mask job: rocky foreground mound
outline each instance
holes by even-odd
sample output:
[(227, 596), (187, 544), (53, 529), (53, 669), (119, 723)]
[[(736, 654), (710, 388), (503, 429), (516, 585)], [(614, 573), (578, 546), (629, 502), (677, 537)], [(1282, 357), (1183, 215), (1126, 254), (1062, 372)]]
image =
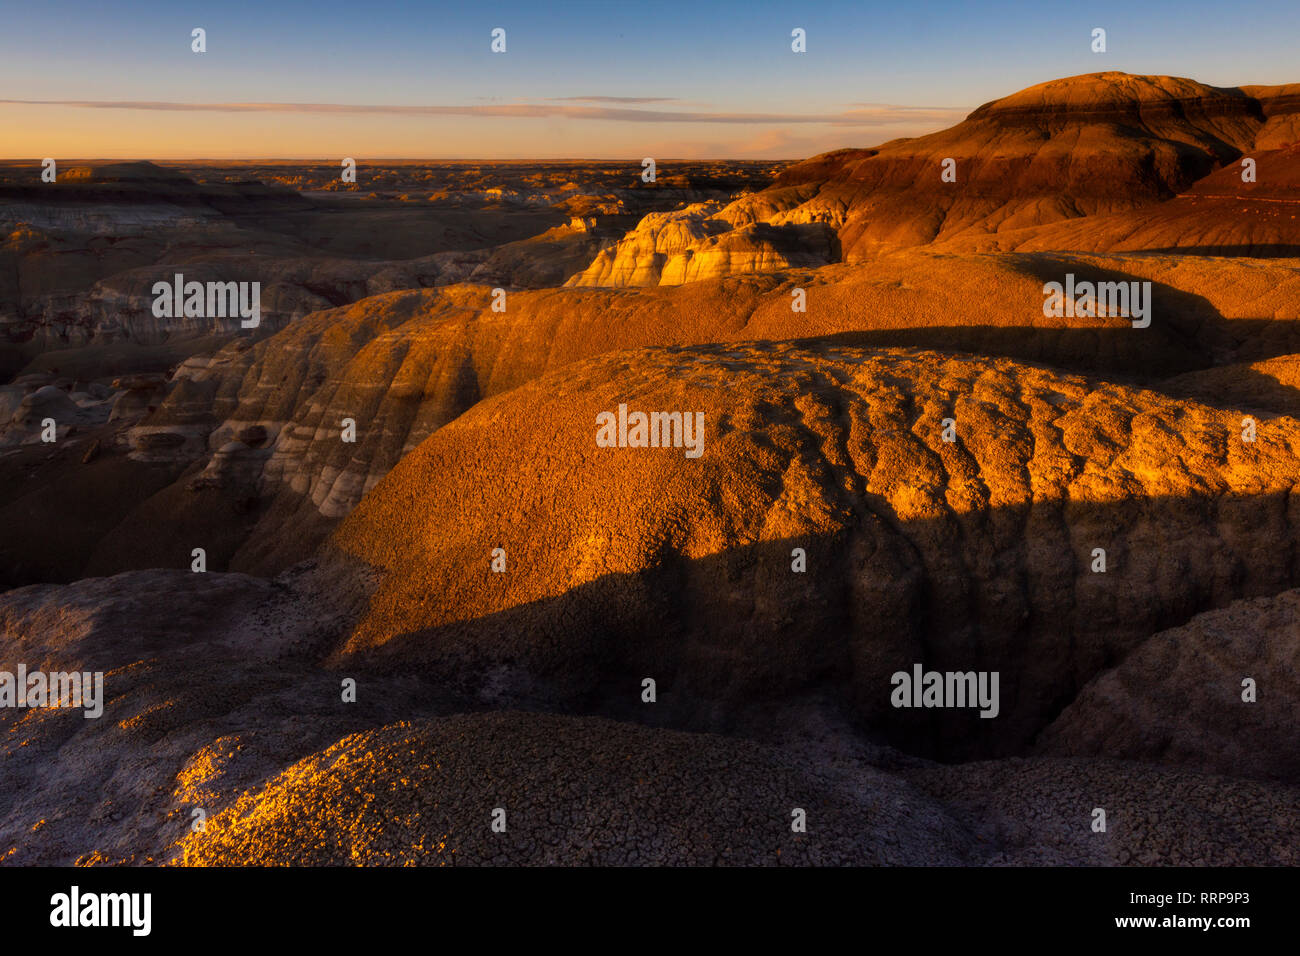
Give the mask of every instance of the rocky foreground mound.
[[(1296, 782), (1300, 777), (1300, 751), (1294, 733), (1300, 721), (1300, 593), (1289, 591), (1276, 596), (1243, 601), (1195, 617), (1186, 624), (1151, 636), (1118, 665), (1093, 679), (1040, 738), (1037, 752), (1102, 756), (1170, 763), (1214, 772)], [(1267, 695), (1266, 707), (1257, 703)]]
[[(504, 712), (399, 724), (352, 736), (292, 766), (257, 792), (249, 793), (183, 844), (183, 860), (190, 865), (491, 864), (567, 865), (874, 864), (918, 865), (962, 862), (970, 851), (964, 834), (938, 805), (895, 777), (866, 768), (836, 772), (746, 741), (652, 729), (600, 719)], [(803, 810), (813, 821), (806, 834), (792, 831), (795, 810)], [(504, 832), (492, 830), (493, 811), (500, 809)]]
[[(0, 860), (11, 865), (187, 863), (191, 865), (600, 864), (1296, 864), (1293, 831), (1300, 791), (1286, 784), (1233, 779), (1148, 763), (1072, 758), (1031, 758), (942, 767), (832, 734), (780, 745), (601, 719), (522, 712), (464, 713), (467, 703), (418, 670), (388, 677), (322, 669), (318, 659), (358, 606), (306, 572), (267, 582), (240, 575), (148, 571), (60, 586), (32, 586), (0, 594), (0, 670), (16, 666), (104, 671), (103, 715), (95, 720), (69, 709), (0, 709)], [(355, 703), (341, 701), (341, 681), (356, 677)], [(1108, 815), (1105, 833), (1092, 829), (1098, 807)]]
[[(632, 726), (599, 719), (505, 712), (400, 724), (349, 737), (290, 768), (258, 790), (245, 795), (181, 844), (181, 860), (189, 865), (720, 865), (1203, 864), (1207, 862), (1285, 865), (1298, 858), (1286, 824), (1300, 808), (1295, 790), (1113, 762), (1025, 761), (912, 771), (900, 777), (854, 763), (829, 768), (741, 740)], [(1109, 808), (1106, 833), (1092, 831), (1093, 810)], [(793, 832), (801, 813), (804, 832)]]

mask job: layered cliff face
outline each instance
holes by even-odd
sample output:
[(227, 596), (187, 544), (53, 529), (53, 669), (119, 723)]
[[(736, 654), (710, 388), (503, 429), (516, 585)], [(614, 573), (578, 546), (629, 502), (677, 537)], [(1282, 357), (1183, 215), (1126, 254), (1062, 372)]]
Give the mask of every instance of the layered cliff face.
[(1300, 250), (1300, 145), (1292, 144), (1278, 149), (1249, 151), (1249, 155), (1202, 178), (1177, 196), (1162, 203), (1130, 210), (1067, 220), (1049, 225), (1001, 231), (993, 235), (964, 235), (940, 244), (952, 252), (1003, 250), (1032, 251), (1059, 249), (1117, 253), (1132, 251), (1179, 252), (1193, 255), (1296, 258)]
[[(1294, 200), (1294, 155), (1300, 100), (1293, 87), (1216, 88), (1182, 78), (1100, 73), (1047, 82), (983, 106), (951, 129), (870, 149), (839, 150), (792, 165), (768, 189), (741, 197), (724, 208), (682, 210), (670, 231), (662, 219), (648, 218), (570, 283), (580, 285), (648, 285), (838, 261), (858, 261), (900, 248), (940, 242), (968, 251), (1061, 249), (1115, 251), (1185, 248), (1210, 254), (1295, 255), (1300, 246), (1300, 228), (1289, 206), (1237, 208), (1216, 191), (1226, 184), (1228, 197), (1242, 196), (1238, 159), (1249, 153), (1261, 164), (1251, 198)], [(1174, 199), (1198, 183), (1194, 199)]]
[(644, 218), (633, 233), (623, 239), (615, 250), (605, 250), (584, 273), (569, 280), (569, 285), (649, 286), (658, 284), (665, 263), (672, 257), (683, 261), (690, 250), (711, 237), (728, 230), (729, 226), (713, 217), (721, 207), (719, 203), (691, 204), (674, 212), (652, 214)]
[(770, 222), (757, 221), (737, 224), (728, 220), (719, 204), (697, 204), (673, 213), (646, 216), (632, 233), (600, 254), (585, 271), (569, 279), (566, 285), (584, 287), (673, 285), (727, 276), (781, 271), (789, 268), (812, 267), (839, 260), (835, 232), (822, 223)]

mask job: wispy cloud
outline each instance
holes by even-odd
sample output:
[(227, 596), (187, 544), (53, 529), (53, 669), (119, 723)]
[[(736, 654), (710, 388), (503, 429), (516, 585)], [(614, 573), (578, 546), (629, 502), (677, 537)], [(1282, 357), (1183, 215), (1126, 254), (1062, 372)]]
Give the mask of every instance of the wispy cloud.
[(931, 122), (943, 124), (951, 124), (962, 121), (975, 107), (911, 106), (874, 103), (850, 103), (851, 109), (844, 111), (845, 122), (853, 121), (861, 118), (863, 122), (876, 123), (920, 123)]
[(636, 104), (645, 103), (678, 102), (677, 98), (669, 97), (641, 97), (607, 96), (592, 95), (592, 96), (550, 97), (546, 100), (553, 102), (590, 102)]
[[(825, 124), (840, 126), (869, 126), (904, 123), (928, 123), (940, 126), (960, 121), (968, 112), (967, 108), (918, 107), (883, 104), (855, 104), (853, 109), (831, 113), (761, 113), (642, 109), (613, 106), (558, 105), (554, 102), (489, 105), (423, 105), (249, 102), (214, 103), (155, 101), (41, 100), (0, 99), (0, 104), (101, 109), (196, 112), (274, 112), (328, 114), (375, 114), (506, 118), (560, 118), (578, 120), (659, 123), (754, 124), (766, 125)], [(628, 98), (606, 97), (600, 101), (621, 102), (657, 102), (671, 98)], [(565, 100), (593, 100), (597, 97), (572, 97)]]
[(869, 109), (875, 109), (895, 111), (941, 111), (955, 109), (963, 109), (969, 112), (976, 108), (972, 106), (960, 107), (938, 106), (920, 106), (910, 105), (906, 106), (874, 102), (853, 102), (846, 105), (851, 107)]

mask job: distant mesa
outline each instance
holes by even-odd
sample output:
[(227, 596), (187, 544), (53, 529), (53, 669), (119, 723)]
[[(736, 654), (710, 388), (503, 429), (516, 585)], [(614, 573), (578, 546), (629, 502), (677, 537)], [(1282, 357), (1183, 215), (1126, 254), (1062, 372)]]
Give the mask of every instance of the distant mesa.
[(147, 183), (192, 184), (193, 180), (178, 172), (160, 167), (149, 161), (78, 165), (59, 172), (58, 182), (99, 184), (118, 183)]
[[(973, 250), (1050, 247), (1099, 251), (1203, 245), (1220, 252), (1239, 245), (1243, 254), (1296, 255), (1300, 247), (1300, 221), (1277, 212), (1258, 223), (1239, 218), (1195, 243), (1177, 238), (1179, 229), (1198, 230), (1178, 209), (1155, 212), (1170, 220), (1163, 228), (1143, 231), (1140, 221), (1113, 220), (1093, 231), (1089, 218), (1148, 210), (1204, 183), (1195, 193), (1230, 187), (1240, 156), (1291, 147), (1269, 156), (1267, 183), (1255, 195), (1299, 201), (1294, 144), (1300, 136), (1300, 86), (1216, 88), (1189, 79), (1108, 72), (1049, 81), (981, 106), (955, 127), (921, 137), (891, 141), (875, 148), (837, 150), (797, 163), (781, 173), (770, 187), (720, 207), (696, 207), (646, 220), (569, 284), (584, 286), (646, 286), (840, 261), (853, 262), (909, 246), (954, 243)], [(1037, 243), (1035, 229), (1069, 222), (1085, 222), (1077, 245), (1064, 227)], [(944, 182), (940, 172), (946, 159), (954, 163), (955, 182)], [(758, 223), (771, 227), (767, 234), (753, 230)]]

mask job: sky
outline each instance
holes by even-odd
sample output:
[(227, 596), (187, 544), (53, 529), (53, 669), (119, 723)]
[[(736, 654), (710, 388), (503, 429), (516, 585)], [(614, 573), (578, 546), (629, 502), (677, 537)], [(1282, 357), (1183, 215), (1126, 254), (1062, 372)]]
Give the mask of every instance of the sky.
[[(951, 126), (980, 104), (1050, 79), (1105, 70), (1184, 76), (1217, 86), (1300, 82), (1300, 0), (1067, 2), (1060, 0), (769, 2), (574, 0), (565, 3), (468, 1), (457, 3), (331, 2), (27, 2), (0, 0), (0, 158), (309, 158), (546, 159), (734, 158), (796, 159), (844, 146), (870, 146)], [(1090, 49), (1095, 27), (1107, 30), (1105, 54)], [(191, 51), (193, 28), (206, 30), (206, 53)], [(492, 30), (505, 30), (505, 53), (491, 52)], [(806, 33), (806, 53), (790, 49), (795, 27)]]

